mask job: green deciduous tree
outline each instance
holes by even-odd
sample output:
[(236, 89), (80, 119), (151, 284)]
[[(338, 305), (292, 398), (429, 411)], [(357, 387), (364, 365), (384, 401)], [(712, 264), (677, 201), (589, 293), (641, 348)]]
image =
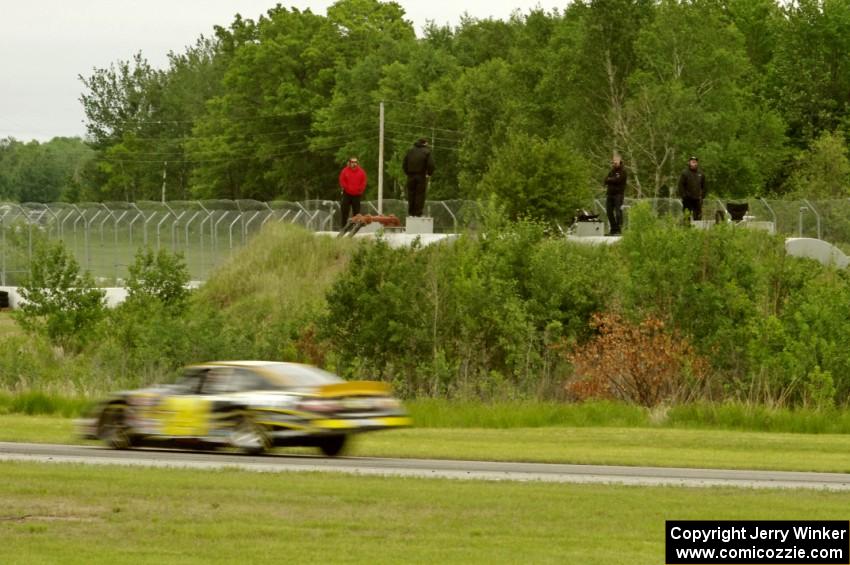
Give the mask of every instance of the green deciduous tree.
[[(311, 151), (309, 147), (312, 115), (327, 104), (333, 85), (333, 70), (340, 53), (337, 31), (330, 20), (307, 11), (278, 7), (271, 10), (252, 27), (251, 40), (241, 42), (234, 48), (222, 82), (222, 92), (209, 100), (207, 114), (196, 125), (193, 139), (188, 145), (191, 158), (203, 164), (194, 175), (194, 194), (203, 197), (247, 198), (270, 200), (277, 196), (292, 199), (301, 199), (333, 188), (328, 182), (334, 175), (313, 179), (317, 170), (329, 172), (336, 168), (328, 157)], [(223, 36), (234, 32), (219, 31)]]
[(178, 312), (185, 307), (189, 292), (186, 286), (189, 281), (189, 273), (184, 259), (181, 254), (172, 253), (165, 249), (155, 252), (152, 248), (138, 250), (133, 264), (128, 267), (129, 275), (126, 286), (128, 293), (128, 300), (146, 303), (152, 300), (156, 300), (165, 306)]
[(33, 141), (25, 143), (9, 138), (0, 141), (0, 199), (24, 202), (52, 202), (60, 200), (75, 201), (86, 185), (83, 172), (96, 154), (79, 138), (56, 138), (44, 143)]
[(546, 140), (525, 134), (511, 132), (505, 142), (495, 151), (487, 169), (477, 188), (479, 197), (485, 198), (489, 195), (496, 195), (505, 205), (507, 212), (514, 217), (526, 215), (565, 222), (573, 216), (574, 211), (590, 199), (593, 195), (586, 181), (588, 168), (587, 164), (581, 155), (567, 143), (555, 138)]
[(71, 351), (78, 351), (94, 337), (97, 324), (105, 316), (104, 291), (95, 287), (93, 279), (88, 272), (81, 273), (76, 261), (66, 250), (61, 242), (39, 242), (30, 266), (30, 273), (20, 291), (24, 303), (14, 313), (16, 320), (28, 331), (46, 336), (53, 344)]
[(758, 103), (748, 79), (754, 71), (748, 61), (743, 36), (728, 20), (718, 2), (701, 2), (687, 3), (670, 0), (659, 3), (653, 22), (642, 29), (636, 44), (639, 57), (639, 68), (630, 78), (633, 94), (626, 103), (623, 134), (626, 157), (631, 159), (631, 167), (648, 180), (646, 194), (655, 195), (663, 185), (673, 186), (688, 154), (700, 153), (702, 165), (710, 172), (712, 190), (721, 194), (748, 194), (758, 189), (772, 173), (772, 165), (783, 156), (784, 135), (781, 119), (766, 106)]
[(844, 134), (840, 132), (825, 132), (812, 142), (811, 147), (798, 153), (793, 162), (791, 172), (786, 185), (786, 190), (798, 198), (827, 199), (850, 197), (850, 160)]
[(850, 89), (850, 3), (843, 0), (800, 0), (783, 4), (783, 16), (774, 57), (768, 68), (768, 83), (769, 95), (788, 124), (790, 136), (800, 146), (805, 146), (809, 140), (818, 137), (822, 131), (832, 131), (843, 123), (850, 103), (846, 94)]

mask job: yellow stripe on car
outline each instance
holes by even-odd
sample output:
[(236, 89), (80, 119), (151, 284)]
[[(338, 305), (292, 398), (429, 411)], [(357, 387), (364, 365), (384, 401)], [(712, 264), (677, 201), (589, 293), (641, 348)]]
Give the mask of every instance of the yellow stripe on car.
[(361, 420), (327, 419), (314, 421), (313, 425), (319, 428), (340, 430), (343, 429), (355, 429), (363, 427), (403, 427), (412, 425), (412, 420), (408, 417), (376, 417), (363, 419), (369, 424), (363, 425)]
[(326, 419), (324, 420), (317, 420), (313, 421), (313, 425), (320, 428), (329, 429), (350, 429), (358, 427), (354, 423), (343, 420), (333, 419)]
[(412, 426), (412, 419), (409, 417), (384, 417), (382, 418), (375, 418), (375, 421), (384, 426), (391, 427), (407, 427)]
[(375, 381), (351, 381), (349, 382), (335, 383), (322, 386), (319, 390), (318, 395), (322, 397), (353, 396), (362, 396), (385, 395), (389, 395), (391, 390), (388, 384)]

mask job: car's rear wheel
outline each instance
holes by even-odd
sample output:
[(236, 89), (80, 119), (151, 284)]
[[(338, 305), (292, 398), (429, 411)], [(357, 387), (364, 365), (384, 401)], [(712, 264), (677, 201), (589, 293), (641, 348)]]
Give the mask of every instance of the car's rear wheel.
[(272, 447), (270, 437), (265, 427), (256, 423), (250, 415), (243, 415), (238, 418), (231, 431), (229, 441), (232, 446), (246, 453), (255, 455), (264, 453)]
[(108, 405), (102, 412), (98, 425), (97, 436), (110, 447), (117, 449), (127, 449), (132, 447), (132, 437), (130, 433), (130, 429), (126, 421), (126, 405), (117, 403)]
[(322, 438), (319, 444), (319, 448), (324, 455), (331, 457), (339, 455), (344, 450), (347, 440), (347, 435), (338, 435), (336, 436), (331, 436), (324, 438)]

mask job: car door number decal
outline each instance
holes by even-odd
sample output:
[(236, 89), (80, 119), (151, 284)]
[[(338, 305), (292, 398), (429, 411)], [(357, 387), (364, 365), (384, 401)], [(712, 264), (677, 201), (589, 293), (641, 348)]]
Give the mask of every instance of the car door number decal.
[(207, 436), (209, 428), (209, 416), (211, 403), (208, 399), (193, 397), (169, 397), (163, 402), (162, 407), (163, 434), (173, 436)]

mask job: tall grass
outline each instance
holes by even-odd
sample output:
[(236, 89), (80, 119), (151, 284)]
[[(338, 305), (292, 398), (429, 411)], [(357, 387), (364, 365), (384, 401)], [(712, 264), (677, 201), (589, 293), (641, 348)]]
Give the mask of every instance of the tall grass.
[(236, 313), (241, 308), (261, 306), (271, 308), (272, 314), (294, 309), (298, 311), (324, 301), (325, 292), (346, 266), (352, 251), (358, 242), (326, 236), (318, 236), (312, 232), (297, 226), (270, 224), (244, 249), (216, 271), (213, 275), (199, 290), (196, 299), (213, 303)]
[(406, 403), (417, 426), (431, 428), (503, 428), (536, 427), (637, 427), (649, 425), (648, 411), (638, 406), (603, 401), (577, 404), (531, 401), (516, 401), (487, 403), (472, 401), (456, 401), (432, 399), (420, 399)]
[[(850, 434), (850, 411), (835, 409), (792, 409), (740, 404), (690, 404), (655, 410), (627, 404), (603, 401), (572, 404), (532, 401), (486, 402), (422, 399), (405, 402), (417, 427), (450, 429), (477, 428), (487, 429), (591, 427), (695, 429), (818, 434)], [(0, 392), (0, 414), (51, 415), (65, 417), (76, 417), (85, 413), (100, 397), (71, 396), (41, 391)]]
[(17, 324), (11, 315), (11, 311), (0, 311), (0, 339), (4, 339), (13, 336), (22, 335), (23, 331)]
[(591, 402), (572, 404), (549, 402), (525, 401), (489, 403), (469, 401), (455, 401), (425, 399), (407, 402), (416, 426), (430, 428), (509, 428), (532, 427), (612, 427), (639, 428), (652, 427), (686, 429), (712, 429), (771, 432), (824, 434), (828, 433), (839, 434), (850, 433), (850, 411), (834, 408), (825, 409), (803, 408), (789, 409), (737, 403), (715, 404), (688, 404), (651, 410), (633, 405), (611, 402)]
[(664, 427), (683, 428), (720, 429), (731, 430), (820, 434), (825, 433), (845, 434), (850, 432), (850, 410), (839, 408), (781, 408), (755, 404), (726, 403), (724, 404), (689, 404), (672, 407), (667, 413), (664, 422)]
[(80, 397), (69, 397), (37, 391), (28, 391), (17, 393), (0, 392), (0, 413), (5, 414), (48, 415), (67, 417), (77, 417), (85, 413), (93, 404), (92, 400)]

